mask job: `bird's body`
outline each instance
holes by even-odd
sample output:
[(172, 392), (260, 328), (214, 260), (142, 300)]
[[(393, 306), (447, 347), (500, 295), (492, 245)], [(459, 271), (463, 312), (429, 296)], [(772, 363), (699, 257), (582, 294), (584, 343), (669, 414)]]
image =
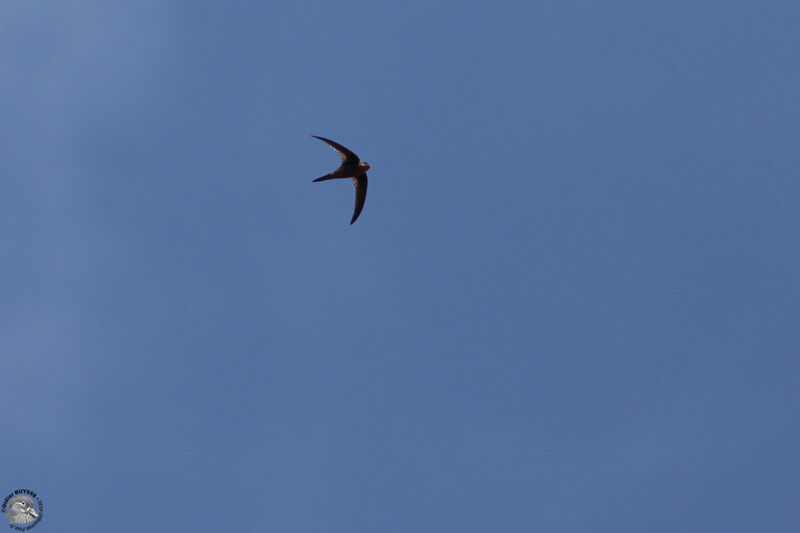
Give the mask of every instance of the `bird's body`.
[(322, 137), (313, 135), (311, 136), (323, 141), (339, 153), (342, 160), (341, 166), (334, 171), (326, 175), (313, 180), (315, 182), (337, 179), (349, 178), (353, 181), (355, 192), (355, 208), (350, 224), (353, 224), (359, 216), (363, 208), (366, 196), (368, 181), (366, 171), (370, 168), (369, 164), (360, 160), (357, 155), (343, 146), (329, 139)]

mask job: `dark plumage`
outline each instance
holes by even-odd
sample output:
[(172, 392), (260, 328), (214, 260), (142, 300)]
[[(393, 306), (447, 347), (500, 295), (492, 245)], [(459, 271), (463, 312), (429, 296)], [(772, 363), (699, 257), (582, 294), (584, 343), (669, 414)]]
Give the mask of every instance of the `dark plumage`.
[(312, 135), (312, 137), (316, 138), (326, 143), (339, 153), (342, 160), (340, 167), (334, 171), (326, 175), (313, 180), (315, 182), (324, 181), (332, 179), (349, 178), (353, 181), (355, 192), (355, 206), (353, 215), (350, 224), (353, 224), (359, 216), (363, 208), (366, 197), (368, 180), (366, 172), (371, 167), (368, 163), (361, 161), (357, 155), (345, 147), (334, 141), (320, 136)]

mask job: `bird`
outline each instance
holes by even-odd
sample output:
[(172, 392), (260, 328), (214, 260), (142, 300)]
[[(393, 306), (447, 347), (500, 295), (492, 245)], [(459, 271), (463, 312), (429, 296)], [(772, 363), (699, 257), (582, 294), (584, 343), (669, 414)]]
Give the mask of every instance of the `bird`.
[(340, 155), (342, 162), (340, 166), (334, 171), (328, 174), (313, 180), (313, 182), (318, 182), (333, 179), (349, 178), (353, 181), (355, 194), (355, 206), (353, 215), (350, 224), (352, 225), (358, 218), (363, 208), (366, 197), (368, 181), (366, 171), (370, 169), (370, 164), (360, 160), (358, 156), (347, 148), (336, 142), (320, 136), (313, 135), (311, 136), (326, 143)]
[(9, 518), (10, 524), (27, 524), (34, 521), (39, 516), (34, 509), (33, 500), (27, 496), (17, 496), (10, 501), (8, 506), (9, 510), (3, 513)]

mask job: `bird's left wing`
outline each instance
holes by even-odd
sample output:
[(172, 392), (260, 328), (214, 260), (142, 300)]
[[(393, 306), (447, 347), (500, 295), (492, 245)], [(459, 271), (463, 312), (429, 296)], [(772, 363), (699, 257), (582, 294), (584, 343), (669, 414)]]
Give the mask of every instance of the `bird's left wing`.
[(354, 184), (355, 194), (355, 206), (353, 216), (350, 223), (352, 225), (358, 218), (364, 206), (367, 192), (367, 188), (368, 182), (366, 173), (361, 174), (361, 175), (351, 178)]

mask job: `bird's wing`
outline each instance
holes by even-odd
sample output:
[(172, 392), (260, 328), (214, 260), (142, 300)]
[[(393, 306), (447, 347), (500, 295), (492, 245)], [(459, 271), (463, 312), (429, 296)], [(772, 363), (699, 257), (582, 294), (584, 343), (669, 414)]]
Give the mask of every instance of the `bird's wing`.
[(338, 143), (329, 139), (320, 136), (312, 135), (312, 137), (316, 138), (326, 143), (331, 147), (338, 152), (342, 160), (342, 164), (351, 165), (357, 165), (360, 161), (359, 157), (354, 153), (345, 147)]
[(350, 223), (352, 225), (358, 218), (363, 208), (366, 198), (368, 181), (366, 172), (358, 176), (351, 178), (354, 184), (355, 194), (355, 206), (353, 216)]

